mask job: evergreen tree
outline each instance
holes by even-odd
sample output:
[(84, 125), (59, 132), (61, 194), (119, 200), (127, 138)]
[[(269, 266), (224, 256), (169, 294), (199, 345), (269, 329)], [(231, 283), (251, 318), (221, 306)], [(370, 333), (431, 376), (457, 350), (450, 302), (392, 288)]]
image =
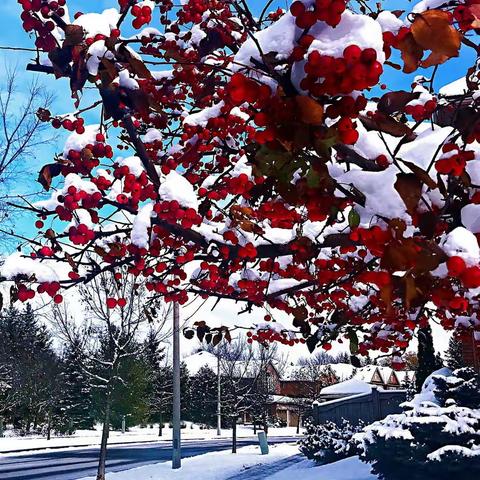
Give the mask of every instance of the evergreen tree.
[(203, 366), (191, 380), (190, 384), (191, 398), (189, 412), (189, 419), (194, 422), (209, 426), (215, 425), (216, 421), (217, 399), (217, 374), (207, 366)]
[(90, 382), (90, 378), (82, 367), (86, 363), (86, 359), (81, 347), (79, 340), (75, 340), (65, 348), (61, 361), (61, 367), (60, 380), (62, 388), (61, 397), (59, 403), (59, 407), (61, 414), (61, 421), (58, 422), (60, 430), (71, 434), (77, 429), (92, 429), (94, 425), (92, 387)]
[(430, 325), (425, 326), (427, 327), (423, 327), (418, 330), (418, 368), (416, 374), (416, 387), (417, 391), (420, 391), (425, 380), (431, 373), (442, 366), (441, 360), (436, 356), (433, 344), (433, 339)]
[(9, 380), (9, 396), (16, 399), (4, 414), (14, 426), (28, 432), (31, 428), (36, 429), (51, 418), (52, 410), (56, 404), (59, 392), (56, 376), (58, 372), (58, 359), (51, 346), (51, 338), (45, 326), (39, 323), (29, 304), (22, 312), (12, 307), (5, 311), (0, 317), (0, 366), (5, 375)]
[[(112, 375), (110, 398), (110, 424), (113, 429), (121, 429), (122, 421), (124, 415), (127, 427), (141, 423), (146, 417), (148, 409), (144, 394), (148, 380), (148, 373), (144, 367), (143, 359), (139, 353), (141, 349), (137, 341), (126, 342), (120, 333), (111, 335), (106, 331), (100, 335), (100, 343), (97, 358), (103, 361), (107, 370), (113, 362), (117, 349), (114, 342), (116, 338), (120, 344), (128, 344), (128, 348), (125, 352), (121, 362), (115, 366), (114, 371), (107, 373), (103, 372), (103, 367), (98, 363), (100, 369), (99, 373), (104, 376)], [(96, 414), (99, 418), (103, 418), (104, 404), (104, 395), (102, 389), (97, 389), (94, 396)], [(116, 329), (112, 324), (109, 328)]]
[(454, 370), (462, 368), (466, 366), (463, 358), (462, 345), (460, 340), (453, 334), (449, 340), (449, 344), (448, 348), (446, 352), (446, 364), (450, 369)]

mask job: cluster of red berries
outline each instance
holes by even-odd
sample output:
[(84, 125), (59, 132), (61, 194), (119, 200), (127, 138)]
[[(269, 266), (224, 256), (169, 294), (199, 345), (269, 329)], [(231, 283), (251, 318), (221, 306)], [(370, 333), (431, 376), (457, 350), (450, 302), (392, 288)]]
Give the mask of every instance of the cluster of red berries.
[(454, 144), (448, 143), (442, 146), (443, 156), (435, 162), (435, 167), (438, 172), (442, 174), (458, 176), (462, 175), (465, 170), (466, 162), (475, 158), (475, 154), (474, 151), (464, 151)]
[(465, 288), (476, 288), (480, 287), (480, 267), (475, 266), (467, 267), (466, 263), (461, 257), (457, 256), (451, 256), (447, 261), (447, 266), (448, 272), (451, 277), (458, 278), (461, 280)]
[(123, 190), (124, 194), (129, 194), (130, 200), (129, 200), (132, 206), (136, 206), (140, 201), (144, 201), (148, 199), (156, 200), (158, 195), (157, 194), (154, 185), (149, 182), (146, 172), (142, 172), (138, 177), (131, 173), (128, 166), (124, 166), (115, 168), (114, 174), (115, 178), (124, 178), (124, 185)]
[[(377, 61), (377, 53), (375, 49), (371, 48), (362, 49), (356, 45), (349, 45), (343, 52), (343, 57), (339, 58), (323, 55), (317, 50), (312, 51), (308, 56), (307, 62), (304, 67), (306, 76), (300, 83), (301, 88), (309, 92), (314, 96), (318, 97), (326, 94), (333, 95), (350, 93), (355, 90), (363, 90), (373, 86), (378, 83), (379, 78), (383, 71), (382, 64)], [(321, 79), (320, 83), (317, 82)]]
[[(64, 167), (63, 172), (65, 175), (71, 172), (89, 175), (92, 170), (100, 164), (99, 159), (104, 157), (109, 159), (113, 157), (113, 148), (109, 145), (97, 142), (93, 144), (88, 144), (80, 151), (72, 149), (68, 151), (67, 158), (72, 164)], [(99, 134), (96, 138), (100, 138), (104, 135)]]
[(339, 24), (341, 20), (341, 14), (345, 11), (347, 2), (344, 0), (316, 0), (312, 8), (307, 8), (302, 1), (296, 0), (298, 1), (293, 2), (290, 8), (290, 12), (296, 19), (296, 25), (300, 28), (307, 29), (313, 26), (318, 21), (322, 21), (333, 27)]
[(61, 121), (59, 118), (53, 118), (51, 122), (53, 128), (58, 129), (62, 127), (66, 130), (71, 132), (75, 131), (78, 134), (83, 134), (85, 131), (84, 122), (83, 118), (79, 117), (74, 120), (68, 118)]
[(59, 0), (48, 2), (41, 0), (18, 0), (18, 3), (22, 5), (23, 10), (21, 14), (21, 18), (23, 22), (23, 28), (28, 32), (35, 31), (37, 35), (35, 45), (40, 49), (49, 52), (57, 47), (57, 42), (52, 32), (55, 28), (55, 23), (51, 20), (43, 21), (37, 16), (40, 15), (47, 19), (53, 12), (62, 17), (65, 13), (65, 8), (66, 0)]
[(118, 307), (123, 308), (126, 306), (127, 302), (125, 298), (121, 298), (117, 299), (112, 297), (108, 297), (106, 301), (106, 304), (109, 309), (112, 309), (118, 306)]
[(107, 178), (101, 175), (97, 177), (92, 178), (92, 182), (96, 185), (98, 189), (104, 191), (108, 189), (112, 184), (112, 182)]
[(26, 285), (22, 284), (21, 283), (18, 287), (17, 297), (19, 301), (24, 302), (34, 298), (35, 296), (35, 292), (33, 289), (29, 289)]
[(350, 239), (363, 245), (375, 256), (382, 256), (386, 245), (391, 241), (392, 237), (390, 230), (382, 230), (379, 226), (374, 226), (368, 229), (364, 228), (355, 228), (350, 234)]
[(339, 120), (336, 125), (339, 138), (342, 143), (347, 145), (351, 145), (355, 144), (359, 137), (359, 133), (355, 128), (354, 122), (348, 117), (344, 117)]
[(268, 219), (272, 228), (282, 228), (286, 229), (293, 228), (296, 222), (300, 221), (301, 215), (293, 208), (287, 208), (282, 202), (274, 201), (269, 201), (261, 204), (258, 211), (258, 219), (263, 220)]
[(165, 201), (159, 202), (154, 205), (154, 210), (158, 217), (159, 218), (168, 222), (175, 225), (178, 221), (184, 228), (190, 228), (194, 225), (200, 225), (202, 222), (202, 217), (192, 208), (182, 208), (176, 199), (171, 201)]
[(243, 173), (235, 177), (225, 179), (226, 187), (231, 194), (236, 195), (242, 195), (246, 198), (248, 197), (247, 192), (253, 187), (253, 183), (246, 174)]
[(89, 229), (87, 225), (83, 224), (80, 224), (76, 227), (72, 225), (69, 229), (69, 238), (72, 243), (78, 245), (85, 245), (91, 241), (95, 239), (95, 233), (93, 230)]
[(425, 120), (431, 117), (437, 106), (437, 103), (435, 99), (431, 99), (424, 103), (425, 104), (407, 105), (405, 108), (405, 113), (411, 115), (417, 122)]
[(90, 194), (83, 190), (79, 189), (72, 185), (68, 187), (67, 192), (63, 197), (63, 204), (65, 208), (71, 211), (77, 210), (80, 206), (80, 203), (83, 208), (96, 208), (101, 200), (102, 196), (100, 192), (94, 192)]
[(246, 258), (250, 258), (254, 259), (257, 255), (257, 251), (255, 247), (252, 243), (251, 244), (250, 242), (245, 245), (240, 247), (238, 251), (238, 256), (243, 259)]
[(343, 96), (339, 98), (333, 99), (331, 104), (325, 109), (325, 115), (326, 117), (334, 119), (338, 117), (348, 117), (353, 118), (357, 116), (362, 111), (366, 108), (367, 104), (367, 99), (363, 95), (359, 95), (356, 99), (350, 96)]
[(245, 102), (253, 104), (257, 102), (263, 103), (269, 99), (271, 95), (271, 89), (266, 85), (260, 84), (240, 73), (235, 73), (231, 77), (227, 86), (227, 92), (233, 104), (240, 105)]
[(142, 6), (138, 5), (134, 5), (131, 10), (132, 15), (136, 18), (132, 22), (132, 26), (137, 29), (141, 28), (142, 26), (151, 22), (152, 18), (152, 11), (150, 6), (146, 5)]
[(255, 333), (247, 332), (247, 342), (251, 344), (255, 341), (262, 343), (270, 342), (268, 343), (278, 342), (282, 344), (292, 346), (299, 343), (305, 343), (305, 339), (297, 339), (292, 338), (286, 333), (276, 331), (272, 329), (261, 329)]

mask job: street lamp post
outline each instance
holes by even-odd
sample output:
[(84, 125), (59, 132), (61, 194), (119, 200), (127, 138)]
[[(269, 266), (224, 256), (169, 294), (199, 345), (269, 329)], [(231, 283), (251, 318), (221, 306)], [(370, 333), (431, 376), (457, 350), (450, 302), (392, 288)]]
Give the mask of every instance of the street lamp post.
[(221, 434), (221, 385), (220, 364), (220, 355), (217, 351), (217, 435), (220, 436)]
[(181, 431), (180, 427), (181, 405), (180, 374), (180, 339), (179, 304), (174, 301), (173, 308), (173, 421), (172, 438), (173, 442), (172, 449), (172, 469), (177, 469), (181, 467)]

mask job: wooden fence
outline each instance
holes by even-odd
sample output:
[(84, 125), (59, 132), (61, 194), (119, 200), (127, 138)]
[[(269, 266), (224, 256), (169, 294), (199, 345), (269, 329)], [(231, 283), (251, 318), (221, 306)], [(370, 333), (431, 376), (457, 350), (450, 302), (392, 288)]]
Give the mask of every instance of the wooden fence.
[(399, 405), (406, 400), (406, 390), (385, 390), (372, 387), (372, 392), (350, 396), (321, 403), (315, 403), (312, 407), (312, 415), (315, 423), (320, 424), (328, 421), (332, 421), (337, 424), (341, 423), (343, 418), (354, 424), (358, 423), (360, 420), (368, 424), (381, 419), (390, 414), (396, 413), (400, 413), (402, 410)]

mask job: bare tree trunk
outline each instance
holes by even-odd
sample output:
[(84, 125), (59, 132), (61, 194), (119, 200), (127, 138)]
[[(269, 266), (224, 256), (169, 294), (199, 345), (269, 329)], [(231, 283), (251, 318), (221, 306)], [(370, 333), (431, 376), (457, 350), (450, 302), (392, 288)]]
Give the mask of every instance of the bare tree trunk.
[(163, 432), (163, 417), (161, 411), (159, 414), (159, 432), (158, 436), (161, 437)]
[(252, 433), (256, 434), (257, 426), (256, 420), (254, 417), (253, 422), (253, 424), (254, 432)]
[(50, 440), (51, 438), (51, 411), (49, 411), (47, 415), (47, 440)]
[(268, 421), (267, 416), (265, 411), (263, 411), (262, 415), (262, 419), (263, 427), (265, 434), (268, 434)]
[(301, 412), (302, 411), (298, 410), (297, 415), (297, 419), (296, 434), (299, 434), (300, 432), (300, 426)]
[(111, 409), (111, 398), (110, 387), (108, 387), (105, 410), (104, 419), (100, 449), (99, 461), (98, 465), (97, 476), (97, 480), (105, 480), (105, 471), (107, 451), (107, 445), (109, 433), (110, 407)]
[(237, 453), (237, 416), (235, 415), (233, 416), (232, 435), (232, 453)]

